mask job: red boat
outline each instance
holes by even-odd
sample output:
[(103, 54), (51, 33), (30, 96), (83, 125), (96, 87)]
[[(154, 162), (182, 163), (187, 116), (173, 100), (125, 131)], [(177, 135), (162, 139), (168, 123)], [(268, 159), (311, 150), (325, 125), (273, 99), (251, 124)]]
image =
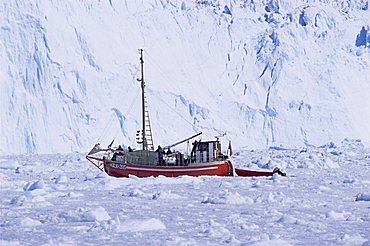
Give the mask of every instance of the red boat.
[[(226, 176), (233, 176), (233, 166), (226, 155), (221, 153), (221, 144), (218, 137), (212, 141), (194, 141), (190, 155), (179, 152), (172, 153), (170, 149), (175, 146), (198, 136), (203, 133), (198, 133), (191, 137), (168, 146), (162, 148), (158, 145), (158, 149), (154, 152), (154, 147), (150, 121), (145, 92), (145, 86), (143, 70), (143, 49), (140, 50), (141, 78), (137, 80), (141, 82), (142, 96), (142, 129), (136, 133), (137, 143), (141, 145), (141, 149), (137, 150), (133, 150), (129, 147), (125, 152), (120, 146), (115, 150), (111, 148), (112, 142), (106, 149), (102, 149), (98, 143), (86, 156), (89, 161), (102, 171), (104, 171), (109, 175), (117, 177), (127, 177), (132, 174), (138, 177), (161, 176), (174, 177), (182, 175), (197, 176), (205, 175)], [(93, 155), (102, 151), (106, 153), (102, 156), (98, 157)], [(231, 147), (229, 143), (230, 151), (231, 155)]]
[(256, 171), (241, 169), (235, 168), (235, 173), (239, 176), (246, 177), (250, 177), (267, 176), (272, 176), (276, 173), (280, 174), (278, 175), (286, 176), (286, 173), (282, 172), (277, 166), (273, 171)]
[[(203, 133), (198, 133), (191, 137), (168, 146), (162, 148), (158, 145), (158, 149), (154, 152), (154, 147), (150, 121), (145, 92), (145, 86), (143, 70), (143, 49), (140, 50), (141, 78), (137, 80), (141, 82), (142, 96), (142, 129), (136, 133), (137, 143), (141, 145), (141, 149), (137, 150), (133, 150), (129, 147), (125, 151), (120, 146), (115, 150), (111, 148), (113, 141), (104, 150), (98, 143), (94, 147), (86, 156), (89, 161), (98, 168), (111, 176), (120, 177), (128, 177), (132, 175), (139, 177), (160, 176), (174, 177), (183, 175), (196, 176), (210, 175), (219, 176), (234, 176), (234, 169), (232, 164), (228, 159), (228, 155), (222, 153), (219, 137), (211, 141), (194, 141), (190, 155), (180, 152), (171, 152), (171, 148), (185, 142), (198, 136)], [(240, 176), (271, 176), (276, 172), (280, 172), (280, 170), (275, 170), (272, 172), (264, 172), (236, 169), (236, 173)], [(103, 156), (95, 156), (94, 154), (105, 151)], [(229, 142), (228, 154), (231, 155), (231, 145)]]
[(175, 166), (171, 165), (144, 165), (134, 164), (127, 162), (116, 161), (112, 161), (106, 158), (102, 159), (91, 156), (87, 156), (87, 159), (94, 164), (99, 163), (97, 167), (108, 174), (112, 176), (119, 177), (129, 177), (129, 175), (133, 175), (139, 177), (161, 176), (172, 177), (183, 176), (181, 175), (196, 176), (210, 175), (217, 176), (233, 176), (233, 167), (230, 161), (216, 161), (204, 163), (192, 163), (188, 165), (181, 165)]
[(226, 155), (220, 154), (221, 144), (218, 139), (211, 141), (194, 141), (190, 156), (180, 152), (173, 152), (169, 151), (171, 147), (175, 146), (201, 134), (201, 132), (189, 138), (181, 141), (173, 145), (158, 149), (157, 151), (149, 150), (123, 151), (103, 150), (108, 152), (104, 157), (97, 157), (92, 155), (97, 148), (99, 151), (99, 145), (95, 146), (93, 150), (86, 157), (88, 160), (102, 171), (104, 171), (109, 175), (117, 177), (129, 177), (130, 174), (139, 177), (160, 176), (175, 177), (183, 175), (196, 176), (208, 175), (223, 176), (233, 176), (233, 164), (228, 160)]

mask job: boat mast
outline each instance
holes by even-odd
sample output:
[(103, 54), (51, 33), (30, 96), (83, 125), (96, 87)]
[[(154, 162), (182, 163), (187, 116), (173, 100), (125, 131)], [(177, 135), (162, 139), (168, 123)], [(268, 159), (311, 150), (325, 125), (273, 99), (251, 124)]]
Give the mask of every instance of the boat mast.
[(142, 142), (140, 142), (142, 145), (142, 149), (145, 150), (154, 150), (153, 136), (152, 133), (150, 120), (145, 93), (145, 87), (146, 87), (144, 79), (144, 70), (143, 49), (139, 49), (140, 56), (141, 74), (141, 78), (137, 80), (141, 82), (142, 96)]
[(145, 90), (144, 71), (144, 66), (143, 53), (143, 49), (139, 49), (140, 57), (141, 73), (141, 77), (140, 82), (141, 80), (142, 98), (142, 148), (143, 150), (147, 150), (146, 132), (145, 129)]

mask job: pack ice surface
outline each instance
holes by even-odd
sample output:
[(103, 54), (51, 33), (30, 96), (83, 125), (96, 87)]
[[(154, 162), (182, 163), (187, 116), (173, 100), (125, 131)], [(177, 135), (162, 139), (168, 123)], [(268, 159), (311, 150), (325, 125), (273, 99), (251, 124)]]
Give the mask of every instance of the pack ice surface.
[(288, 172), (286, 177), (279, 176), (254, 178), (232, 177), (195, 177), (183, 176), (175, 178), (158, 177), (142, 178), (116, 178), (108, 176), (88, 163), (82, 154), (63, 154), (2, 157), (0, 161), (1, 196), (0, 245), (184, 245), (370, 245), (370, 150), (366, 150), (359, 141), (344, 140), (338, 147), (332, 144), (318, 148), (313, 147), (287, 150), (273, 148), (269, 150), (259, 151), (240, 150), (231, 159), (237, 167), (269, 169), (277, 165)]
[[(26, 2), (17, 0), (0, 3), (0, 198), (0, 245), (137, 245), (141, 244), (168, 245), (370, 245), (370, 109), (370, 51), (368, 1), (271, 1), (73, 1), (60, 3), (53, 1), (38, 1)], [(107, 176), (89, 164), (79, 152), (86, 152), (95, 142), (108, 143), (115, 137), (117, 143), (135, 144), (135, 136), (131, 134), (141, 127), (135, 112), (139, 112), (138, 48), (145, 48), (148, 92), (152, 116), (155, 143), (169, 144), (193, 134), (197, 128), (210, 138), (225, 131), (236, 150), (231, 160), (236, 167), (267, 170), (277, 166), (289, 173), (287, 177), (276, 176), (265, 178), (220, 177), (136, 178), (118, 179)]]

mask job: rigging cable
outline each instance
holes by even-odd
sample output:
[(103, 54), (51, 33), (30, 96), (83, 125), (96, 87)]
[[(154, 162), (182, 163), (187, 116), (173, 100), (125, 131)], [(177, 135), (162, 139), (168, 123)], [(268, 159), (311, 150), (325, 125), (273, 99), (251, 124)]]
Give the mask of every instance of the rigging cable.
[[(153, 64), (161, 75), (168, 83), (173, 89), (175, 92), (176, 90), (176, 89), (170, 81), (170, 80), (162, 70), (158, 64), (159, 64), (145, 49), (144, 51), (147, 55), (153, 62)], [(200, 131), (200, 130), (197, 126), (190, 122), (180, 114), (176, 111), (161, 98), (160, 98), (162, 102), (178, 115), (184, 120), (192, 126), (196, 131)], [(220, 123), (225, 126), (223, 121), (224, 121), (218, 114), (214, 112), (214, 115), (218, 118)], [(213, 128), (214, 131), (218, 132), (218, 134), (226, 133), (226, 131), (224, 131)], [(226, 139), (229, 140), (231, 140), (227, 137), (227, 133), (226, 135)]]
[[(107, 123), (98, 139), (97, 138), (97, 142), (100, 142), (103, 136), (103, 135), (107, 135), (107, 129), (112, 123), (114, 114), (112, 112), (108, 122)], [(138, 90), (137, 93), (134, 98), (133, 101), (128, 109), (129, 109), (129, 112), (126, 114), (129, 115), (130, 113), (136, 98), (139, 92)], [(127, 92), (131, 91), (131, 87), (133, 86), (133, 83), (130, 83), (130, 85), (127, 91)], [(120, 128), (118, 128), (113, 136), (115, 138)], [(126, 96), (125, 98), (127, 98)]]
[[(132, 117), (134, 116), (130, 114), (132, 110), (134, 104), (137, 100), (137, 97), (140, 91), (138, 90), (133, 99), (130, 106), (129, 105), (128, 112), (125, 114), (130, 116)], [(118, 136), (117, 135), (120, 130), (120, 128), (117, 128), (116, 132), (115, 132), (114, 136)]]
[[(199, 132), (200, 130), (199, 128), (189, 121), (182, 115), (175, 110), (166, 102), (160, 97), (159, 98), (168, 108), (174, 112), (186, 122), (194, 128), (192, 129), (194, 129)], [(163, 73), (158, 64), (155, 60), (155, 59), (150, 56), (148, 52), (144, 50), (144, 52), (151, 58), (149, 59), (153, 59), (153, 63), (155, 67), (156, 66), (159, 72), (164, 78), (166, 81), (167, 79), (168, 85), (169, 85), (173, 86), (172, 82), (171, 84), (169, 78)], [(174, 89), (175, 91), (175, 87), (171, 87)]]

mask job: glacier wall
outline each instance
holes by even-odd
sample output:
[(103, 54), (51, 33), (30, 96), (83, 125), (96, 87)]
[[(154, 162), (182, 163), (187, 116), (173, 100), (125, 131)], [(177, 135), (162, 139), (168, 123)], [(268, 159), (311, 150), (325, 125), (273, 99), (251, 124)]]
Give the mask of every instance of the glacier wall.
[(98, 141), (107, 145), (114, 137), (118, 143), (135, 146), (135, 133), (140, 127), (140, 102), (138, 48), (144, 48), (145, 74), (155, 144), (168, 144), (186, 137), (201, 129), (205, 138), (210, 138), (223, 132), (227, 133), (225, 140), (231, 139), (235, 147), (263, 148), (274, 146), (292, 147), (339, 142), (346, 138), (360, 139), (370, 147), (370, 46), (368, 1), (361, 0), (311, 1), (266, 0), (192, 1), (114, 1), (25, 1), (15, 0), (0, 2), (0, 122), (0, 154), (13, 154), (85, 152)]

